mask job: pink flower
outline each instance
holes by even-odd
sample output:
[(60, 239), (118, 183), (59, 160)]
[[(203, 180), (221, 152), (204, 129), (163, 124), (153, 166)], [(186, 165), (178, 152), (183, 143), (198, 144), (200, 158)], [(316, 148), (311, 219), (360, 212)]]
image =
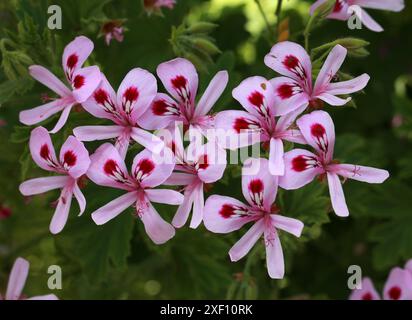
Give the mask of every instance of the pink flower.
[(366, 277), (367, 278), (363, 278), (361, 284), (361, 288), (359, 289), (354, 289), (351, 294), (349, 298), (349, 300), (379, 300), (381, 299), (372, 282), (370, 278)]
[(169, 9), (173, 9), (173, 8), (176, 3), (176, 0), (143, 0), (143, 4), (144, 8), (149, 14), (153, 12), (159, 12), (163, 6), (164, 7)]
[(67, 121), (70, 111), (74, 104), (86, 101), (96, 88), (100, 82), (101, 78), (99, 68), (96, 66), (81, 68), (83, 64), (92, 51), (94, 46), (91, 40), (83, 36), (79, 36), (66, 46), (64, 51), (62, 60), (64, 72), (71, 87), (70, 89), (49, 71), (45, 68), (41, 66), (35, 65), (29, 67), (29, 72), (32, 77), (46, 86), (59, 95), (59, 98), (36, 108), (20, 112), (20, 122), (27, 125), (33, 125), (38, 123), (61, 111), (62, 113), (54, 128), (49, 132), (54, 133), (59, 131)]
[[(9, 279), (6, 293), (4, 299), (0, 294), (0, 300), (27, 300), (22, 296), (22, 292), (28, 275), (29, 269), (29, 262), (25, 259), (18, 257), (13, 266)], [(48, 295), (38, 296), (26, 299), (29, 300), (59, 300), (53, 293)]]
[(124, 29), (122, 26), (122, 21), (120, 20), (113, 20), (107, 22), (103, 24), (101, 32), (104, 34), (106, 44), (109, 46), (112, 39), (114, 39), (119, 42), (123, 42), (124, 36)]
[(369, 75), (365, 74), (350, 80), (341, 82), (334, 82), (336, 75), (346, 56), (348, 50), (338, 44), (331, 50), (318, 75), (314, 87), (312, 83), (312, 67), (310, 58), (305, 49), (298, 44), (286, 41), (277, 44), (273, 46), (269, 54), (266, 55), (264, 61), (266, 65), (283, 76), (275, 78), (271, 80), (275, 92), (280, 101), (279, 109), (284, 109), (293, 110), (301, 108), (305, 109), (309, 105), (315, 106), (319, 103), (319, 99), (333, 106), (342, 106), (352, 99), (350, 97), (343, 99), (336, 96), (350, 94), (362, 90), (367, 84), (370, 78)]
[(131, 138), (146, 148), (155, 153), (159, 153), (164, 146), (163, 142), (157, 137), (139, 128), (136, 123), (142, 117), (146, 114), (149, 107), (157, 92), (157, 83), (155, 77), (147, 71), (139, 68), (136, 68), (128, 72), (121, 84), (116, 94), (104, 75), (102, 74), (102, 81), (90, 98), (83, 103), (83, 107), (90, 113), (96, 117), (112, 120), (116, 125), (106, 126), (84, 126), (78, 127), (73, 130), (75, 136), (82, 141), (89, 141), (116, 138), (116, 147), (123, 159), (125, 158)]
[(59, 233), (64, 227), (67, 221), (73, 195), (76, 199), (80, 208), (80, 215), (84, 212), (86, 205), (86, 201), (78, 185), (79, 178), (87, 172), (90, 164), (90, 160), (88, 152), (82, 143), (70, 135), (61, 148), (58, 160), (48, 131), (42, 127), (37, 127), (32, 131), (29, 144), (32, 157), (35, 163), (41, 168), (45, 170), (61, 174), (57, 176), (52, 176), (33, 179), (24, 182), (20, 185), (19, 190), (23, 195), (28, 196), (43, 193), (55, 189), (62, 189), (61, 194), (58, 200), (57, 206), (50, 225), (50, 231), (54, 234)]
[(186, 152), (184, 149), (179, 127), (175, 127), (175, 133), (173, 138), (167, 141), (167, 146), (173, 151), (176, 161), (175, 169), (171, 176), (166, 180), (164, 184), (169, 185), (184, 185), (184, 201), (179, 207), (173, 219), (172, 224), (177, 228), (182, 227), (186, 222), (193, 205), (193, 213), (190, 225), (191, 228), (197, 228), (203, 219), (204, 209), (204, 195), (203, 190), (205, 184), (209, 184), (217, 181), (222, 178), (226, 165), (226, 152), (213, 142), (201, 145), (194, 141), (188, 146)]
[(160, 64), (157, 69), (157, 73), (163, 84), (166, 89), (173, 98), (159, 92), (147, 111), (139, 121), (139, 125), (149, 130), (165, 128), (176, 121), (180, 121), (191, 129), (196, 129), (205, 134), (205, 130), (213, 128), (213, 117), (208, 114), (211, 109), (223, 92), (228, 82), (228, 73), (225, 71), (218, 72), (211, 81), (202, 97), (197, 104), (195, 100), (198, 87), (198, 76), (195, 68), (191, 62), (185, 59), (179, 58)]
[[(386, 10), (396, 12), (402, 11), (404, 8), (404, 0), (337, 0), (333, 9), (327, 18), (346, 21), (351, 17), (353, 13), (357, 14), (362, 23), (369, 29), (376, 32), (380, 32), (384, 29), (362, 8), (369, 8), (373, 9)], [(316, 9), (328, 0), (317, 0), (311, 7), (310, 11), (312, 15)], [(358, 6), (358, 9), (351, 8), (351, 6)]]
[[(232, 149), (241, 148), (261, 141), (269, 146), (269, 169), (271, 174), (278, 175), (284, 175), (284, 164), (283, 157), (284, 151), (283, 144), (283, 140), (305, 144), (305, 140), (298, 130), (289, 128), (302, 110), (291, 109), (286, 105), (280, 106), (274, 92), (275, 92), (270, 82), (263, 77), (255, 76), (246, 79), (237, 87), (233, 91), (233, 96), (244, 108), (248, 112), (230, 110), (221, 112), (216, 115), (215, 122), (216, 129), (224, 129), (226, 132), (217, 136), (217, 140), (222, 147)], [(283, 115), (276, 121), (275, 116)]]
[(279, 215), (277, 207), (273, 204), (275, 200), (278, 186), (278, 177), (274, 176), (269, 173), (268, 162), (266, 159), (256, 159), (250, 158), (244, 164), (242, 175), (242, 192), (249, 205), (246, 205), (234, 198), (223, 196), (213, 195), (206, 200), (204, 222), (207, 229), (216, 233), (228, 233), (239, 229), (248, 222), (254, 222), (253, 226), (244, 235), (229, 251), (229, 255), (232, 261), (237, 261), (244, 257), (263, 234), (266, 250), (266, 254), (268, 273), (271, 278), (283, 278), (284, 274), (284, 263), (283, 254), (277, 229), (281, 229), (294, 235), (300, 237), (304, 225), (301, 221)]
[(165, 243), (175, 235), (175, 231), (172, 225), (163, 220), (151, 203), (152, 202), (179, 205), (183, 202), (183, 197), (180, 193), (173, 190), (163, 189), (152, 189), (163, 183), (171, 174), (175, 165), (172, 152), (167, 148), (163, 149), (162, 163), (155, 156), (147, 150), (145, 150), (136, 155), (133, 162), (131, 174), (128, 173), (123, 159), (113, 145), (107, 143), (100, 146), (91, 157), (91, 165), (87, 176), (95, 183), (99, 185), (111, 187), (127, 191), (127, 193), (114, 200), (92, 213), (92, 218), (96, 224), (101, 225), (112, 219), (131, 206), (135, 204), (136, 208), (136, 214), (143, 222), (146, 232), (153, 242), (157, 244)]
[(297, 124), (308, 144), (314, 148), (317, 154), (301, 149), (295, 149), (285, 154), (285, 164), (286, 168), (284, 176), (280, 177), (279, 184), (282, 188), (289, 190), (293, 189), (297, 189), (309, 183), (318, 175), (326, 175), (327, 177), (331, 199), (333, 209), (338, 216), (347, 217), (349, 214), (339, 176), (360, 181), (371, 183), (382, 183), (389, 177), (389, 173), (385, 170), (349, 164), (338, 164), (338, 162), (333, 160), (333, 156), (335, 137), (334, 124), (329, 114), (323, 111), (315, 111), (311, 113), (303, 116), (297, 120)]

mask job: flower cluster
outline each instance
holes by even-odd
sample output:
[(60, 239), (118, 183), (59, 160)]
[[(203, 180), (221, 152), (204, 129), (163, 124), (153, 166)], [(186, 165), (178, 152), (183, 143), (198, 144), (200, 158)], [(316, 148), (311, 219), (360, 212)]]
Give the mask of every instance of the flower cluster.
[[(334, 106), (345, 105), (351, 98), (346, 95), (362, 90), (368, 84), (369, 76), (365, 74), (348, 81), (336, 82), (336, 75), (346, 56), (347, 50), (339, 45), (333, 48), (313, 83), (310, 57), (300, 45), (290, 42), (282, 42), (275, 45), (265, 57), (265, 64), (281, 75), (270, 80), (257, 76), (246, 79), (233, 90), (233, 96), (246, 111), (226, 110), (215, 115), (210, 112), (228, 84), (228, 72), (220, 71), (213, 78), (200, 99), (196, 99), (198, 88), (198, 75), (192, 63), (185, 59), (179, 58), (162, 63), (157, 67), (157, 74), (168, 94), (158, 92), (156, 77), (146, 70), (135, 68), (128, 72), (116, 92), (98, 66), (82, 67), (93, 48), (93, 43), (85, 37), (78, 37), (65, 48), (63, 55), (63, 69), (71, 90), (42, 66), (32, 66), (29, 71), (33, 77), (57, 93), (60, 97), (42, 106), (20, 113), (20, 121), (28, 125), (36, 124), (61, 111), (62, 115), (50, 133), (55, 133), (63, 127), (74, 104), (81, 104), (92, 116), (112, 121), (112, 125), (76, 127), (63, 145), (57, 158), (48, 130), (42, 127), (34, 128), (30, 138), (30, 149), (33, 159), (40, 168), (59, 174), (54, 176), (32, 179), (21, 184), (20, 190), (23, 195), (39, 194), (54, 189), (62, 189), (49, 229), (54, 235), (62, 230), (67, 221), (73, 195), (77, 201), (82, 215), (86, 207), (86, 199), (79, 188), (84, 175), (98, 185), (124, 190), (124, 194), (92, 213), (92, 218), (97, 225), (104, 224), (130, 207), (134, 207), (135, 215), (141, 220), (150, 239), (157, 244), (165, 243), (175, 235), (175, 228), (184, 227), (192, 211), (190, 227), (195, 229), (203, 222), (208, 230), (218, 233), (232, 232), (251, 222), (252, 226), (228, 253), (233, 262), (245, 256), (262, 235), (266, 249), (268, 270), (270, 278), (282, 278), (284, 274), (283, 254), (278, 229), (300, 237), (304, 226), (301, 221), (280, 215), (281, 209), (275, 203), (278, 187), (288, 190), (300, 188), (318, 176), (327, 178), (333, 210), (340, 216), (348, 216), (349, 212), (345, 201), (340, 177), (372, 183), (382, 183), (389, 175), (387, 171), (363, 166), (339, 163), (333, 156), (335, 137), (334, 124), (329, 114), (322, 110), (311, 111), (325, 103)], [(242, 191), (247, 203), (228, 197), (212, 195), (205, 202), (203, 189), (222, 178), (226, 167), (226, 149), (236, 149), (260, 142), (269, 151), (268, 160), (262, 157), (250, 158), (244, 162), (242, 173)], [(152, 204), (153, 202), (179, 206), (171, 223), (164, 220)], [(129, 144), (133, 141), (143, 146), (144, 150), (135, 155), (129, 171), (124, 160), (130, 151)], [(91, 156), (82, 142), (115, 139), (115, 144), (103, 143)], [(284, 152), (284, 141), (310, 146), (314, 150), (298, 149)], [(191, 142), (185, 147), (180, 124)], [(180, 191), (158, 187), (163, 186), (182, 186)], [(211, 134), (222, 129), (225, 134)], [(160, 130), (155, 134), (150, 130)]]

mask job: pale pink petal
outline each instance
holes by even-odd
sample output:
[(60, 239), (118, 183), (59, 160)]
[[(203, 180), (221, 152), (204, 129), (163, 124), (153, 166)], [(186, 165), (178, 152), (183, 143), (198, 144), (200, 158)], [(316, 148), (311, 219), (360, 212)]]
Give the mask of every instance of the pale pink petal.
[(92, 141), (110, 139), (116, 138), (122, 134), (125, 129), (121, 126), (114, 125), (110, 126), (81, 126), (73, 129), (73, 133), (79, 141)]
[(349, 164), (337, 164), (335, 165), (331, 165), (331, 170), (337, 174), (346, 178), (364, 182), (373, 183), (383, 183), (389, 176), (389, 172), (385, 170), (376, 168), (362, 166)]
[(126, 131), (124, 131), (116, 140), (115, 147), (118, 151), (122, 159), (125, 159), (127, 154), (130, 143), (130, 133)]
[(337, 215), (341, 217), (345, 217), (349, 216), (349, 212), (346, 204), (345, 197), (340, 179), (339, 178), (337, 174), (331, 173), (328, 172), (327, 175), (329, 190), (331, 200), (333, 209), (336, 214)]
[(193, 159), (188, 160), (194, 160), (195, 165), (199, 179), (205, 183), (212, 183), (217, 181), (221, 179), (224, 173), (226, 166), (226, 151), (221, 148), (218, 144), (212, 142), (208, 142), (208, 143), (196, 148), (193, 155)]
[(91, 216), (94, 222), (98, 225), (103, 225), (117, 216), (125, 210), (130, 207), (136, 202), (137, 196), (137, 192), (129, 192), (113, 200), (104, 206), (93, 212)]
[(162, 129), (168, 127), (172, 123), (181, 119), (182, 115), (178, 103), (171, 98), (167, 95), (162, 93), (157, 93), (157, 94), (147, 110), (137, 121), (138, 125), (147, 130), (155, 130)]
[(329, 83), (329, 85), (325, 88), (326, 92), (332, 95), (335, 95), (348, 94), (363, 90), (366, 86), (370, 80), (370, 76), (368, 74), (364, 74), (348, 81), (336, 82)]
[(283, 143), (281, 139), (279, 139), (271, 138), (270, 142), (269, 159), (269, 170), (270, 174), (280, 176), (278, 175), (283, 176), (284, 174), (285, 168), (285, 164), (283, 159), (284, 153)]
[(117, 104), (123, 113), (134, 123), (146, 112), (156, 95), (157, 91), (157, 82), (155, 77), (148, 71), (140, 68), (134, 68), (126, 75), (119, 87), (117, 94)]
[(163, 183), (171, 174), (174, 168), (175, 164), (173, 155), (172, 151), (168, 148), (164, 148), (160, 154), (156, 155), (145, 149), (135, 156), (132, 167), (132, 175), (140, 184), (144, 188), (152, 188), (157, 186)]
[(28, 300), (59, 300), (57, 296), (53, 294), (47, 294), (49, 295), (36, 296), (26, 299)]
[(283, 115), (287, 115), (297, 110), (300, 110), (299, 114), (305, 109), (309, 103), (310, 97), (304, 90), (300, 83), (292, 79), (285, 77), (278, 77), (270, 80), (274, 93), (276, 97), (276, 102), (274, 108), (274, 113), (279, 116)]
[(193, 192), (193, 211), (192, 218), (190, 224), (190, 228), (196, 229), (199, 226), (203, 219), (204, 213), (204, 208), (205, 204), (204, 201), (203, 184), (199, 183)]
[(316, 9), (317, 9), (322, 5), (328, 1), (330, 0), (316, 0), (315, 3), (312, 4), (310, 8), (310, 15), (313, 15)]
[(317, 98), (324, 101), (325, 102), (332, 106), (342, 106), (346, 104), (350, 101), (351, 101), (351, 97), (345, 98), (340, 98), (330, 94), (326, 92), (325, 92), (315, 97)]
[(151, 202), (167, 204), (174, 205), (179, 205), (183, 203), (184, 198), (182, 194), (174, 190), (166, 189), (146, 189), (145, 192), (148, 198)]
[(349, 300), (380, 300), (380, 297), (373, 284), (370, 278), (366, 277), (362, 279), (362, 280), (360, 289), (353, 289), (349, 297)]
[(207, 114), (211, 109), (217, 101), (222, 94), (227, 85), (229, 76), (227, 71), (220, 71), (214, 76), (197, 105), (195, 111), (195, 116), (202, 116)]
[(66, 75), (66, 76), (70, 82), (72, 78), (73, 72), (81, 68), (84, 63), (93, 50), (94, 46), (93, 42), (89, 38), (82, 36), (77, 37), (65, 47), (62, 58), (62, 65)]
[(412, 274), (407, 270), (402, 269), (398, 267), (394, 267), (391, 271), (385, 284), (383, 291), (383, 296), (384, 300), (412, 300)]
[(47, 119), (53, 115), (63, 110), (67, 105), (66, 101), (63, 99), (59, 99), (52, 101), (45, 104), (32, 109), (21, 111), (19, 114), (19, 121), (26, 125), (33, 125), (43, 121)]
[(133, 127), (131, 133), (131, 138), (149, 150), (154, 153), (158, 153), (161, 152), (164, 147), (164, 143), (160, 138), (153, 134), (139, 128)]
[(70, 176), (76, 179), (86, 173), (90, 165), (90, 161), (89, 154), (83, 143), (81, 142), (73, 136), (69, 136), (65, 142), (61, 147), (59, 160), (64, 169), (67, 171)]
[(78, 203), (80, 211), (79, 214), (80, 217), (84, 212), (86, 207), (86, 200), (77, 183), (74, 185), (73, 192), (73, 193)]
[(264, 233), (264, 237), (266, 252), (266, 262), (269, 276), (273, 279), (283, 279), (285, 270), (283, 252), (280, 241), (279, 237), (275, 228), (273, 227), (266, 227)]
[(21, 296), (28, 274), (29, 270), (29, 262), (25, 259), (18, 257), (13, 266), (9, 277), (7, 289), (5, 297), (6, 300), (18, 300)]
[(374, 20), (366, 11), (361, 8), (360, 8), (358, 14), (359, 12), (359, 17), (362, 22), (366, 27), (372, 31), (377, 32), (381, 32), (384, 30), (381, 25)]
[(60, 167), (60, 165), (56, 157), (55, 151), (49, 134), (47, 130), (42, 127), (38, 127), (33, 129), (31, 133), (29, 144), (31, 155), (35, 163), (41, 168), (48, 171), (56, 171), (56, 169)]
[(65, 124), (66, 123), (69, 116), (70, 112), (72, 108), (72, 105), (69, 105), (64, 108), (62, 113), (54, 128), (51, 131), (50, 129), (50, 133), (54, 134), (58, 132)]
[(275, 44), (272, 48), (270, 52), (265, 56), (264, 61), (267, 66), (280, 74), (298, 81), (307, 92), (311, 92), (312, 80), (312, 67), (309, 55), (307, 53), (303, 47), (296, 43), (286, 41)]
[(52, 234), (56, 234), (60, 233), (63, 229), (67, 221), (70, 210), (73, 195), (73, 191), (69, 188), (64, 188), (62, 191), (58, 201), (58, 203), (50, 224), (49, 229)]
[(95, 90), (101, 82), (101, 72), (97, 66), (89, 66), (91, 67), (86, 67), (78, 70), (74, 72), (73, 77), (71, 84), (73, 89), (72, 94), (75, 99), (78, 103), (82, 103), (89, 99)]
[(403, 10), (405, 6), (404, 1), (405, 0), (353, 0), (354, 4), (356, 4), (366, 8), (378, 9), (383, 10), (398, 12)]
[(410, 271), (412, 275), (412, 259), (411, 259), (409, 260), (408, 260), (404, 267), (405, 269), (406, 270)]
[(263, 234), (265, 228), (263, 219), (259, 219), (261, 220), (256, 221), (252, 226), (242, 237), (229, 251), (229, 255), (232, 262), (236, 262), (242, 258), (248, 253)]
[(60, 189), (65, 186), (69, 179), (67, 176), (53, 176), (51, 177), (47, 177), (31, 179), (24, 182), (19, 186), (19, 191), (25, 196), (40, 194), (56, 189)]
[(285, 131), (282, 135), (282, 140), (285, 140), (290, 142), (297, 143), (301, 144), (306, 145), (307, 143), (304, 137), (301, 133), (300, 130), (292, 129)]
[(270, 174), (269, 167), (269, 162), (267, 159), (259, 158), (249, 158), (244, 163), (242, 170), (242, 191), (245, 198), (250, 205), (269, 211), (276, 197), (278, 185), (278, 177)]
[(152, 241), (156, 244), (162, 244), (174, 237), (175, 231), (174, 227), (163, 219), (152, 205), (148, 202), (148, 208), (144, 209), (142, 214), (139, 216), (143, 223), (147, 234)]
[(198, 86), (198, 76), (195, 68), (190, 61), (182, 58), (178, 58), (162, 63), (157, 68), (157, 73), (167, 91), (177, 100), (183, 104), (189, 105), (193, 109)]
[(71, 91), (53, 74), (50, 71), (43, 67), (38, 65), (33, 65), (29, 67), (29, 74), (35, 79), (62, 97), (70, 96), (71, 95)]
[(162, 184), (167, 185), (173, 186), (182, 185), (189, 185), (193, 183), (196, 179), (196, 176), (192, 174), (185, 173), (181, 173), (173, 172), (169, 178)]
[(316, 96), (320, 95), (325, 92), (327, 87), (334, 77), (339, 70), (344, 61), (347, 54), (347, 49), (340, 45), (336, 45), (331, 51), (325, 61), (317, 77), (314, 89), (314, 95)]
[(251, 114), (243, 111), (227, 110), (218, 113), (215, 117), (215, 127), (217, 131), (217, 140), (219, 145), (227, 149), (233, 150), (251, 145), (260, 142), (261, 132), (260, 120)]
[(316, 155), (306, 150), (302, 149), (295, 149), (285, 153), (284, 157), (285, 167), (285, 172), (284, 176), (279, 177), (279, 186), (284, 189), (288, 190), (292, 190), (300, 188), (311, 182), (317, 175), (323, 173), (324, 169), (321, 168)]
[(304, 228), (304, 224), (299, 220), (293, 218), (287, 217), (277, 214), (273, 214), (270, 216), (274, 226), (278, 229), (280, 229), (292, 234), (297, 237), (300, 237), (303, 229)]
[(296, 119), (306, 108), (306, 107), (302, 106), (296, 110), (278, 118), (276, 126), (276, 130), (279, 131), (286, 131), (294, 124)]
[(253, 76), (255, 77), (250, 77), (242, 81), (232, 92), (233, 97), (250, 113), (260, 118), (269, 118), (274, 115), (275, 99), (274, 91), (269, 81), (262, 77), (258, 76)]
[(334, 7), (332, 11), (329, 15), (328, 18), (333, 19), (344, 21), (348, 20), (351, 17), (352, 13), (351, 7), (349, 5), (346, 1), (341, 1), (339, 2), (340, 3), (336, 2)]
[(335, 133), (334, 124), (332, 119), (329, 114), (324, 111), (313, 111), (312, 113), (304, 115), (297, 120), (297, 124), (301, 132), (308, 144), (315, 148), (320, 155), (322, 155), (327, 162), (331, 161), (333, 157), (334, 146), (335, 142)]
[(133, 190), (133, 183), (129, 175), (123, 159), (116, 148), (112, 144), (106, 143), (99, 147), (90, 158), (91, 162), (87, 175), (93, 182), (99, 185), (128, 190)]
[(191, 211), (194, 199), (194, 194), (192, 189), (187, 187), (184, 193), (184, 198), (183, 202), (179, 207), (172, 221), (173, 226), (177, 228), (181, 228), (186, 222), (189, 216), (190, 212)]

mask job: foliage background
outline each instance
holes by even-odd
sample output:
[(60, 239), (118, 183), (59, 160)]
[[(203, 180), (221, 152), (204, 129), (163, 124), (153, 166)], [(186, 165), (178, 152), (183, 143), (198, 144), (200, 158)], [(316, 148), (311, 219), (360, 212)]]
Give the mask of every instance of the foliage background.
[[(33, 162), (28, 154), (27, 142), (31, 129), (18, 123), (18, 112), (41, 104), (40, 95), (49, 90), (30, 79), (27, 73), (27, 66), (34, 63), (43, 65), (61, 76), (60, 58), (64, 46), (77, 35), (86, 35), (94, 41), (96, 47), (89, 63), (98, 64), (115, 89), (129, 69), (138, 66), (154, 72), (157, 65), (176, 56), (170, 41), (172, 26), (209, 20), (219, 26), (210, 34), (221, 51), (200, 75), (200, 85), (203, 89), (217, 70), (228, 69), (231, 81), (213, 111), (241, 108), (231, 97), (231, 90), (244, 78), (255, 74), (271, 78), (276, 74), (263, 64), (263, 58), (275, 41), (275, 37), (268, 41), (269, 34), (254, 0), (180, 0), (173, 10), (163, 10), (163, 16), (146, 15), (139, 0), (84, 0), (62, 1), (7, 0), (0, 3), (0, 36), (2, 43), (0, 78), (0, 206), (10, 208), (13, 215), (9, 218), (0, 220), (0, 292), (4, 292), (9, 271), (16, 257), (23, 256), (31, 262), (30, 276), (25, 288), (26, 295), (47, 294), (47, 267), (53, 264), (61, 265), (63, 272), (63, 289), (55, 293), (62, 299), (154, 299), (230, 298), (243, 299), (346, 299), (349, 293), (346, 283), (348, 265), (360, 264), (364, 274), (372, 277), (380, 290), (391, 267), (402, 264), (412, 256), (412, 216), (410, 206), (412, 195), (412, 75), (411, 6), (397, 14), (370, 10), (372, 14), (386, 29), (378, 34), (366, 30), (349, 30), (344, 22), (328, 20), (311, 34), (311, 48), (342, 37), (359, 37), (370, 42), (368, 58), (348, 58), (343, 67), (344, 72), (356, 75), (367, 72), (372, 78), (364, 93), (356, 96), (356, 107), (326, 108), (334, 119), (337, 132), (336, 157), (343, 161), (386, 168), (392, 176), (385, 184), (376, 186), (350, 181), (344, 187), (351, 215), (345, 219), (337, 218), (330, 210), (327, 188), (317, 180), (301, 190), (280, 193), (279, 203), (284, 214), (301, 218), (306, 225), (303, 237), (298, 239), (282, 234), (287, 274), (283, 280), (269, 280), (266, 269), (262, 242), (241, 262), (231, 264), (227, 252), (241, 235), (242, 231), (224, 236), (210, 233), (204, 227), (194, 230), (185, 227), (178, 231), (176, 237), (161, 247), (152, 244), (145, 234), (142, 224), (134, 219), (131, 211), (100, 227), (96, 226), (90, 218), (90, 213), (116, 196), (116, 190), (88, 184), (84, 191), (89, 205), (83, 217), (77, 218), (77, 208), (74, 204), (68, 223), (62, 234), (53, 237), (47, 230), (53, 210), (49, 204), (58, 197), (57, 191), (26, 199), (19, 194), (18, 185), (25, 179), (45, 175)], [(303, 43), (302, 31), (308, 19), (311, 1), (284, 0), (280, 20), (289, 17), (289, 39)], [(122, 43), (113, 42), (108, 48), (98, 35), (101, 23), (109, 19), (127, 19), (125, 39)], [(228, 195), (241, 199), (239, 166), (229, 166), (222, 181), (214, 185), (212, 193)], [(77, 125), (99, 123), (85, 112), (71, 112), (69, 122), (61, 132), (52, 137), (56, 145), (61, 144)], [(51, 31), (47, 29), (47, 7), (51, 4), (61, 5), (63, 12), (63, 29)], [(276, 0), (260, 0), (274, 34)], [(157, 209), (170, 221), (177, 207), (162, 206)], [(88, 143), (91, 152), (98, 144)], [(49, 128), (55, 117), (44, 125)]]

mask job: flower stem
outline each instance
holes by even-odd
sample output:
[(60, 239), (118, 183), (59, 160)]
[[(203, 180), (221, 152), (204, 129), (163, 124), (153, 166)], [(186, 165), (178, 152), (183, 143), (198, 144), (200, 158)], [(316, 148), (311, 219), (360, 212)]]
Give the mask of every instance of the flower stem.
[(305, 40), (305, 48), (307, 52), (309, 49), (309, 41), (310, 33), (312, 29), (313, 23), (315, 21), (316, 15), (311, 15), (309, 19), (307, 24), (303, 33)]
[(266, 15), (262, 6), (260, 2), (260, 0), (254, 0), (257, 5), (260, 12), (263, 18), (266, 25), (267, 30), (269, 35), (269, 42), (273, 41), (274, 37), (274, 35), (272, 31), (272, 29)]
[(278, 0), (277, 5), (275, 12), (275, 16), (277, 17), (276, 24), (276, 28), (277, 32), (279, 32), (278, 27), (280, 22), (280, 18), (282, 3), (283, 0)]

